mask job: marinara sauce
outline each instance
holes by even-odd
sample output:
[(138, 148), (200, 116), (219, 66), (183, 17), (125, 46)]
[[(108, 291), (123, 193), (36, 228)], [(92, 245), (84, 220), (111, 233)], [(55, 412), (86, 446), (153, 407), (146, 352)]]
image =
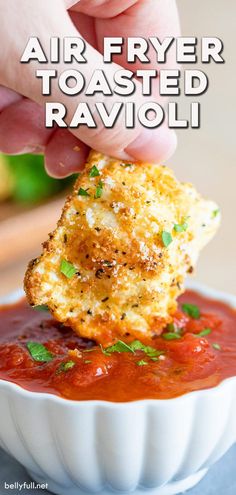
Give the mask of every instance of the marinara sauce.
[(2, 307), (0, 315), (0, 378), (18, 384), (27, 390), (51, 393), (73, 400), (87, 400), (98, 399), (117, 402), (144, 399), (169, 399), (191, 391), (213, 387), (220, 383), (224, 378), (236, 375), (236, 311), (223, 303), (203, 297), (192, 291), (187, 291), (179, 300), (179, 307), (172, 324), (167, 327), (162, 335), (148, 340), (134, 341), (129, 336), (111, 347), (102, 348), (94, 342), (80, 338), (73, 331), (54, 320), (47, 311), (40, 311), (29, 307), (24, 300), (14, 305)]

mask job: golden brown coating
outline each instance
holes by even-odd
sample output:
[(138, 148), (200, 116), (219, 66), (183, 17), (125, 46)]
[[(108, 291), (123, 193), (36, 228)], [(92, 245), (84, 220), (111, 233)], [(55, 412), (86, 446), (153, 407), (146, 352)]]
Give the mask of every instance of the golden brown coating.
[(183, 291), (183, 283), (187, 272), (191, 272), (196, 262), (200, 249), (208, 242), (215, 232), (219, 223), (219, 216), (216, 204), (201, 198), (192, 185), (181, 183), (176, 180), (171, 170), (166, 167), (145, 163), (141, 164), (125, 163), (113, 158), (106, 157), (96, 152), (91, 152), (84, 170), (77, 179), (73, 194), (67, 200), (57, 227), (43, 247), (43, 254), (30, 264), (25, 277), (25, 288), (29, 302), (33, 305), (47, 304), (53, 315), (60, 321), (70, 326), (80, 335), (108, 343), (114, 338), (128, 333), (137, 336), (149, 336), (154, 333), (159, 333), (176, 308), (176, 299)]

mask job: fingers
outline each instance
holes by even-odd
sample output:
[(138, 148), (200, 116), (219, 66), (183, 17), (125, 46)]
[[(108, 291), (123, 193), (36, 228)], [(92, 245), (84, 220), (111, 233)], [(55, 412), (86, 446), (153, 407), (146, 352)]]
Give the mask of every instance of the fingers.
[[(165, 37), (170, 36), (177, 37), (180, 33), (180, 29), (177, 9), (175, 0), (168, 0), (164, 2), (150, 1), (146, 0), (145, 2), (135, 1), (126, 2), (124, 7), (125, 3), (107, 0), (100, 5), (92, 0), (81, 0), (79, 3), (74, 1), (70, 2), (73, 10), (78, 13), (72, 12), (72, 18), (77, 28), (86, 39), (95, 47), (94, 36), (94, 32), (96, 29), (97, 37), (97, 47), (102, 53), (104, 36), (121, 36), (125, 39), (128, 33), (129, 36), (140, 36), (146, 38), (158, 35), (161, 40)], [(176, 134), (172, 131), (168, 130), (165, 124), (159, 128), (151, 131), (143, 129), (137, 139), (126, 148), (124, 152), (133, 158), (144, 160), (152, 160), (155, 155), (155, 161), (164, 161), (174, 152), (177, 142)], [(116, 62), (129, 69), (136, 70), (143, 67), (140, 60), (130, 66), (126, 60), (125, 46), (121, 54), (113, 57)], [(174, 47), (172, 47), (169, 52), (165, 68), (174, 68), (176, 65)], [(149, 51), (150, 64), (148, 64), (148, 68), (158, 68), (155, 55), (152, 56)], [(92, 17), (87, 17), (90, 22), (85, 30), (84, 27), (86, 16), (84, 13), (100, 16), (93, 22)], [(156, 95), (158, 95), (158, 83), (156, 86)], [(114, 8), (119, 15), (114, 16)], [(149, 15), (151, 10), (152, 16)]]
[(65, 177), (80, 170), (84, 165), (88, 153), (88, 149), (86, 145), (82, 143), (66, 129), (45, 129), (44, 122), (44, 109), (36, 103), (29, 100), (20, 98), (20, 101), (17, 101), (4, 109), (0, 115), (0, 151), (9, 154), (38, 153), (45, 153), (45, 163), (48, 174), (54, 177)]
[(60, 178), (68, 176), (82, 169), (86, 161), (89, 150), (85, 144), (81, 142), (73, 135), (65, 129), (58, 129), (52, 136), (45, 149), (45, 166), (48, 174), (54, 177)]
[(19, 101), (22, 99), (21, 95), (3, 86), (0, 86), (0, 112), (4, 111), (2, 110), (4, 109), (10, 105)]
[[(123, 37), (125, 41), (127, 37), (141, 37), (146, 39), (157, 36), (161, 41), (166, 37), (176, 37), (180, 35), (180, 26), (176, 0), (147, 0), (143, 1), (137, 0), (127, 0), (123, 2), (119, 0), (104, 0), (100, 6), (96, 0), (80, 0), (80, 2), (74, 2), (73, 9), (79, 12), (98, 17), (96, 20), (96, 30), (98, 42), (98, 49), (102, 53), (104, 37)], [(125, 45), (120, 55), (114, 55), (113, 60), (124, 67), (134, 71), (141, 68), (157, 69), (158, 67), (154, 50), (148, 52), (150, 63), (145, 66), (139, 61), (131, 64), (127, 63), (126, 56), (126, 47)], [(173, 45), (169, 50), (167, 62), (162, 68), (176, 68), (175, 53), (175, 48)]]
[(24, 70), (22, 65), (20, 64), (20, 60), (27, 42), (30, 37), (34, 36), (43, 42), (50, 43), (50, 37), (55, 36), (60, 32), (60, 28), (63, 23), (65, 8), (63, 0), (50, 0), (50, 2), (43, 2), (40, 0), (25, 0), (21, 0), (20, 10), (16, 8), (15, 0), (9, 0), (6, 2), (0, 1), (0, 17), (3, 21), (1, 24), (1, 33), (0, 38), (5, 48), (0, 50), (0, 66), (5, 69), (0, 71), (0, 83), (25, 96), (33, 89), (34, 84), (33, 77), (25, 78), (25, 75), (30, 75), (33, 71)]
[[(82, 126), (70, 130), (76, 138), (83, 142), (88, 146), (110, 155), (123, 159), (139, 159), (159, 162), (166, 158), (173, 151), (175, 144), (173, 133), (165, 125), (155, 130), (147, 130), (138, 124), (135, 128), (126, 129), (124, 114), (117, 121), (115, 126), (110, 129), (106, 129), (96, 113), (96, 102), (103, 102), (108, 111), (119, 98), (120, 103), (133, 102), (137, 109), (146, 101), (141, 92), (141, 84), (137, 82), (135, 93), (127, 98), (115, 95), (107, 97), (100, 94), (88, 97), (84, 95), (67, 96), (60, 91), (57, 81), (54, 81), (51, 96), (41, 96), (41, 81), (35, 77), (35, 70), (44, 66), (36, 62), (21, 65), (16, 61), (11, 65), (11, 70), (4, 75), (8, 80), (8, 86), (30, 98), (40, 105), (44, 105), (46, 101), (60, 102), (67, 107), (67, 123), (70, 121), (80, 103), (87, 103), (92, 112), (96, 117), (97, 127), (93, 129)], [(24, 123), (24, 127), (15, 138), (10, 146), (10, 133), (7, 137), (7, 124), (3, 122), (5, 116), (12, 134), (16, 123), (21, 127), (19, 112), (14, 116), (11, 112), (4, 115), (6, 110), (2, 112), (0, 130), (2, 139), (0, 135), (0, 144), (6, 152), (19, 152), (28, 140), (30, 147), (37, 145), (45, 147), (48, 142), (48, 134), (52, 131), (44, 128), (43, 115), (38, 107), (37, 116), (32, 117), (32, 111), (28, 111), (28, 117)], [(34, 9), (37, 3), (37, 22), (34, 27), (34, 35), (39, 38), (44, 49), (49, 57), (50, 37), (57, 36), (61, 39), (68, 36), (80, 36), (63, 7), (63, 2), (52, 0), (47, 12), (39, 0), (35, 0)], [(73, 68), (80, 68), (87, 82), (91, 80), (94, 70), (103, 70), (111, 86), (114, 87), (114, 73), (122, 67), (116, 64), (104, 64), (102, 56), (91, 45), (87, 45), (86, 55), (87, 63), (82, 65), (72, 64)], [(32, 33), (32, 19), (28, 12), (30, 1), (25, 0), (24, 4), (26, 20), (24, 27), (18, 34), (17, 46), (13, 49), (18, 51), (19, 60), (25, 46), (25, 41)], [(62, 60), (57, 67), (58, 75), (69, 68)], [(76, 155), (72, 153), (70, 165), (71, 169), (75, 167)], [(48, 150), (47, 166), (50, 170), (50, 163), (53, 152)], [(45, 68), (55, 68), (55, 64), (49, 62)], [(135, 11), (134, 16), (135, 23), (140, 14)], [(53, 10), (57, 5), (57, 16), (52, 15)], [(61, 166), (54, 174), (61, 174)], [(142, 5), (146, 2), (136, 2), (135, 5)], [(30, 125), (36, 131), (29, 132)], [(17, 18), (15, 18), (15, 27), (17, 32)], [(154, 0), (158, 5), (164, 2)], [(38, 144), (35, 141), (39, 132)], [(55, 150), (52, 140), (51, 149)], [(13, 0), (9, 0), (8, 5), (12, 4)], [(166, 0), (167, 4), (174, 0)], [(59, 163), (64, 163), (64, 157)], [(149, 4), (154, 3), (150, 0)]]
[(0, 150), (5, 153), (10, 154), (28, 153), (29, 152), (42, 151), (47, 143), (54, 129), (46, 129), (44, 125), (44, 111), (41, 106), (27, 99), (22, 99), (14, 103), (4, 109), (0, 115)]
[(143, 129), (139, 135), (125, 150), (126, 154), (135, 160), (142, 161), (148, 161), (152, 162), (155, 156), (155, 162), (159, 163), (165, 161), (172, 156), (176, 148), (177, 144), (177, 137), (175, 132), (168, 129), (164, 123), (161, 127), (154, 130), (147, 129)]
[(75, 11), (84, 13), (90, 16), (101, 18), (108, 18), (110, 19), (119, 15), (124, 11), (128, 9), (135, 4), (140, 3), (139, 0), (105, 0), (101, 1), (93, 0), (64, 0), (67, 9), (70, 8)]
[[(41, 83), (38, 79), (34, 78), (34, 88), (30, 84), (28, 96), (41, 104), (45, 104), (46, 101), (58, 102), (63, 104), (67, 109), (67, 123), (70, 122), (78, 106), (81, 102), (86, 103), (95, 117), (97, 126), (96, 128), (89, 128), (84, 125), (70, 130), (76, 137), (87, 145), (106, 154), (116, 156), (121, 159), (129, 159), (136, 158), (136, 153), (133, 153), (134, 146), (128, 147), (137, 140), (143, 143), (143, 152), (142, 160), (148, 149), (147, 159), (154, 162), (164, 160), (172, 152), (175, 145), (175, 140), (173, 137), (173, 132), (163, 125), (162, 130), (149, 131), (145, 130), (138, 122), (135, 128), (126, 129), (125, 122), (125, 113), (123, 109), (114, 127), (108, 129), (104, 127), (102, 121), (97, 114), (96, 105), (97, 102), (102, 102), (109, 112), (117, 100), (124, 104), (128, 101), (134, 103), (136, 109), (139, 109), (146, 100), (141, 91), (141, 84), (137, 81), (135, 93), (127, 98), (115, 94), (107, 97), (100, 93), (92, 96), (87, 96), (83, 93), (78, 95), (68, 96), (60, 91), (57, 81), (53, 80), (53, 89), (51, 95), (42, 97), (41, 92)], [(89, 82), (95, 70), (103, 71), (112, 88), (114, 87), (114, 75), (116, 71), (121, 69), (121, 66), (114, 64), (104, 64), (102, 56), (91, 45), (87, 44), (86, 53), (87, 63), (80, 66), (77, 64), (72, 64), (73, 68), (80, 69), (85, 77), (86, 82)], [(62, 38), (69, 34), (76, 37), (80, 35), (72, 23), (68, 15), (66, 22), (63, 25), (63, 31), (57, 34)], [(31, 73), (41, 64), (34, 62), (25, 66), (26, 76), (30, 70)], [(57, 68), (59, 74), (68, 69), (68, 64), (64, 64), (62, 60)], [(48, 63), (47, 68), (55, 68), (55, 64)], [(47, 39), (41, 41), (43, 46), (47, 46)], [(132, 151), (133, 155), (127, 152), (127, 148)]]

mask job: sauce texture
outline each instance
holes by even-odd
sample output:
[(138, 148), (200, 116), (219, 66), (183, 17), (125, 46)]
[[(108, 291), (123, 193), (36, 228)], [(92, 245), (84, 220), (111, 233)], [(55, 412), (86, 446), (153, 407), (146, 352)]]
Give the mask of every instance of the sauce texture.
[(135, 341), (128, 336), (111, 347), (104, 349), (91, 340), (82, 339), (71, 330), (53, 319), (47, 311), (41, 311), (29, 307), (24, 300), (14, 305), (4, 306), (0, 309), (0, 378), (18, 384), (24, 388), (33, 391), (52, 393), (73, 400), (92, 400), (97, 399), (118, 402), (123, 402), (144, 399), (169, 399), (191, 391), (213, 387), (220, 383), (225, 378), (236, 375), (236, 311), (223, 303), (203, 297), (192, 291), (187, 291), (179, 300), (179, 308), (174, 317), (173, 323), (161, 335), (148, 340)]

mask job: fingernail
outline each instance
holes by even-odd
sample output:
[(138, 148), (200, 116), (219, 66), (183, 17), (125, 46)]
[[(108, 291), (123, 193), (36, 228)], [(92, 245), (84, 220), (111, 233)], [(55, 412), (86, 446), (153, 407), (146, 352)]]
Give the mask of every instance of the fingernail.
[(177, 138), (175, 132), (164, 125), (156, 129), (151, 129), (143, 128), (141, 132), (137, 138), (124, 150), (126, 154), (139, 161), (149, 161), (154, 163), (158, 163), (166, 161), (174, 152), (176, 148), (177, 144)]
[(58, 178), (64, 178), (69, 176), (82, 170), (86, 162), (87, 157), (88, 153), (88, 149), (85, 145), (81, 145), (80, 151), (73, 149), (68, 149), (63, 151), (59, 149), (57, 154), (55, 153), (54, 146), (46, 148), (45, 159), (45, 168), (47, 172), (51, 177)]
[(79, 166), (77, 162), (76, 166), (72, 164), (65, 163), (61, 161), (57, 162), (56, 161), (50, 162), (46, 156), (44, 161), (45, 169), (48, 175), (56, 179), (60, 179), (65, 178), (71, 175), (79, 172), (82, 168), (82, 166)]
[(12, 149), (12, 146), (10, 150), (5, 148), (1, 149), (2, 152), (6, 154), (12, 154), (16, 156), (20, 155), (31, 154), (41, 154), (43, 150), (39, 147), (33, 146), (25, 146), (24, 148), (20, 147), (20, 149)]

